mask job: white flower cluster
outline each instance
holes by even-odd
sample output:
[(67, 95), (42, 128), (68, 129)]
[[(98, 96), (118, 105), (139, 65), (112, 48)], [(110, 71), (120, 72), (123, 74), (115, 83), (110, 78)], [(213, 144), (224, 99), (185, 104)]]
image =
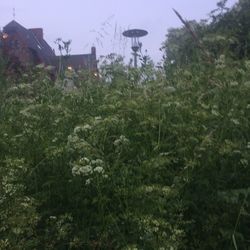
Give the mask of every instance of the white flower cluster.
[(245, 61), (245, 67), (248, 69), (246, 70), (250, 70), (250, 60), (246, 60), (248, 61)]
[(145, 232), (150, 235), (152, 235), (156, 233), (163, 233), (165, 231), (164, 229), (169, 227), (168, 222), (167, 224), (164, 220), (157, 218), (155, 218), (151, 216), (147, 216), (143, 218), (142, 218), (140, 222), (141, 226), (143, 227)]
[(250, 88), (250, 81), (246, 81), (245, 83), (244, 81), (244, 87)]
[(29, 107), (21, 110), (19, 113), (26, 118), (29, 118), (39, 120), (40, 118), (38, 114), (37, 114), (39, 110), (41, 107), (41, 105), (29, 105)]
[(235, 87), (239, 85), (240, 84), (236, 81), (233, 81), (229, 83), (231, 87)]
[(79, 175), (86, 176), (87, 176), (93, 173), (93, 170), (91, 166), (89, 165), (85, 165), (83, 166), (75, 164), (72, 169), (72, 174), (75, 176)]
[(74, 132), (75, 134), (79, 134), (81, 132), (85, 132), (90, 130), (93, 128), (88, 124), (86, 124), (82, 126), (77, 126), (74, 128)]
[(87, 141), (78, 137), (77, 134), (72, 134), (74, 135), (69, 135), (68, 137), (68, 141), (67, 145), (70, 151), (85, 152), (89, 150), (90, 150), (91, 146)]
[(101, 116), (97, 116), (94, 118), (97, 122), (98, 121), (102, 120), (102, 117)]
[(88, 179), (86, 181), (86, 185), (90, 184), (91, 180), (91, 176), (92, 178), (94, 174), (103, 174), (101, 175), (105, 178), (109, 177), (105, 174), (104, 167), (104, 163), (101, 159), (91, 160), (86, 157), (85, 157), (83, 158), (82, 158), (73, 164), (72, 173), (73, 176), (79, 176), (88, 177)]
[(15, 196), (16, 192), (20, 192), (24, 189), (24, 185), (20, 184), (18, 184), (17, 179), (20, 174), (22, 174), (26, 173), (27, 169), (25, 165), (24, 159), (18, 159), (8, 158), (10, 159), (6, 159), (5, 164), (6, 162), (6, 168), (8, 171), (2, 178), (0, 184), (1, 192), (0, 201), (0, 205), (8, 199), (8, 197)]
[(113, 144), (117, 147), (122, 146), (128, 145), (129, 143), (129, 139), (128, 139), (123, 135), (122, 135), (117, 139), (115, 140)]
[[(82, 156), (82, 157), (72, 163), (72, 167), (71, 171), (73, 176), (80, 176), (86, 178), (85, 182), (87, 186), (88, 185), (92, 182), (95, 177), (100, 176), (104, 178), (105, 178), (109, 177), (105, 174), (104, 167), (104, 163), (101, 159), (91, 159), (87, 158), (88, 156), (92, 156), (94, 158), (93, 155), (93, 146), (87, 141), (83, 138), (85, 133), (93, 129), (92, 125), (86, 124), (84, 125), (75, 127), (74, 132), (70, 135), (68, 137), (68, 141), (67, 145), (69, 152), (72, 152), (77, 153)], [(83, 157), (83, 156), (87, 156), (87, 157)]]
[(162, 107), (165, 108), (176, 107), (177, 108), (182, 106), (180, 102), (176, 101), (170, 101), (170, 102), (163, 104)]
[(86, 142), (85, 137), (88, 133), (88, 132), (92, 130), (92, 126), (88, 124), (84, 124), (86, 125), (80, 125), (75, 127), (73, 132), (72, 134), (68, 136), (68, 139), (67, 146), (70, 152), (79, 152), (84, 153), (88, 152), (92, 150), (92, 148), (91, 144), (87, 141)]
[(240, 125), (240, 123), (238, 119), (232, 119), (234, 118), (230, 119), (233, 124), (236, 125)]
[(176, 91), (175, 87), (171, 86), (167, 86), (166, 89), (166, 93), (170, 94), (176, 92)]
[(216, 69), (224, 69), (226, 65), (225, 64), (226, 59), (225, 61), (225, 55), (220, 55), (220, 57), (216, 60), (215, 61)]

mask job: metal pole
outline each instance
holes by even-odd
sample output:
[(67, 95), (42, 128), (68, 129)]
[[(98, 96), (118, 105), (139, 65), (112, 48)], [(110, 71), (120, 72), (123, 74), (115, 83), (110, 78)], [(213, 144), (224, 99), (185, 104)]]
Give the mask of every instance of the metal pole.
[(138, 54), (137, 52), (141, 50), (141, 48), (142, 44), (139, 42), (139, 38), (147, 35), (149, 33), (145, 30), (137, 29), (131, 29), (123, 32), (123, 35), (126, 37), (131, 38), (131, 48), (133, 52), (132, 54), (134, 58), (134, 68), (137, 68), (138, 64)]
[(137, 52), (134, 52), (134, 67), (137, 68)]

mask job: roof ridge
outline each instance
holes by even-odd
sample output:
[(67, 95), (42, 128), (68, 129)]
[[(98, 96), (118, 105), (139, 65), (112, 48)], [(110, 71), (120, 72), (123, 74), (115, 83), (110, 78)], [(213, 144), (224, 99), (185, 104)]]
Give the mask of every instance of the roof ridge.
[(18, 27), (21, 27), (22, 29), (29, 30), (27, 29), (19, 23), (17, 21), (13, 20), (11, 21), (6, 25), (3, 27), (5, 28), (9, 26), (13, 26), (13, 24)]

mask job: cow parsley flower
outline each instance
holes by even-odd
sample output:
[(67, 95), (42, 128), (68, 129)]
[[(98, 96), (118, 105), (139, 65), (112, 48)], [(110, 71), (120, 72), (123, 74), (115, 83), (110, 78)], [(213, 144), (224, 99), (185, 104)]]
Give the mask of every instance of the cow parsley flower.
[(94, 126), (95, 126), (101, 123), (103, 120), (101, 116), (97, 116), (93, 118), (95, 119), (92, 121), (92, 122)]
[(166, 87), (166, 92), (170, 94), (176, 92), (176, 89), (174, 88), (175, 87), (170, 86)]
[(93, 169), (92, 166), (88, 165), (83, 166), (76, 164), (75, 164), (72, 169), (72, 172), (73, 176), (81, 175), (82, 176), (87, 176), (93, 173)]
[(79, 171), (81, 175), (85, 176), (89, 176), (88, 175), (93, 173), (93, 169), (91, 165), (87, 165), (80, 167)]
[(248, 88), (250, 88), (250, 81), (248, 81), (244, 83), (244, 86)]
[(74, 133), (76, 134), (80, 132), (81, 132), (82, 128), (81, 126), (76, 126), (74, 129)]
[(86, 185), (89, 185), (91, 183), (91, 179), (87, 179), (85, 182)]
[(84, 130), (82, 131), (87, 131), (92, 129), (92, 128), (89, 124), (85, 124), (87, 125), (84, 125), (82, 129)]
[(249, 71), (250, 69), (250, 60), (246, 60), (248, 61), (245, 61), (245, 66)]
[(230, 121), (236, 125), (240, 125), (240, 122), (236, 119), (230, 119), (232, 120)]
[(230, 86), (235, 87), (239, 85), (240, 84), (236, 81), (232, 81), (231, 83), (230, 81)]
[(215, 61), (216, 69), (224, 69), (226, 65), (225, 64), (225, 55), (220, 55), (220, 57), (216, 60)]
[(90, 160), (86, 157), (82, 157), (84, 158), (80, 158), (79, 162), (82, 164), (88, 163), (86, 164), (90, 163)]
[(103, 173), (104, 171), (104, 169), (102, 167), (98, 166), (99, 167), (95, 167), (93, 171), (99, 173)]
[(92, 165), (101, 166), (105, 163), (100, 159), (95, 159), (97, 160), (92, 160), (91, 163)]
[(115, 140), (113, 144), (116, 146), (128, 145), (129, 144), (129, 140), (123, 135), (122, 135), (117, 139)]

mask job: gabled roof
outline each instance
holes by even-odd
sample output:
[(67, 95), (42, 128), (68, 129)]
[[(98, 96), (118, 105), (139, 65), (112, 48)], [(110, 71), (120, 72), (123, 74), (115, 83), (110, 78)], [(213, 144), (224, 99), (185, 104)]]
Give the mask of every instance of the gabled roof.
[(28, 47), (30, 50), (35, 51), (40, 59), (47, 64), (51, 64), (54, 56), (55, 56), (54, 52), (44, 39), (40, 39), (36, 37), (34, 33), (32, 31), (25, 28), (17, 22), (13, 20), (4, 27), (3, 31), (8, 34), (19, 33), (24, 40), (25, 40)]
[[(38, 63), (42, 62), (46, 64), (53, 65), (59, 68), (59, 61), (61, 60), (60, 56), (56, 56), (54, 52), (51, 48), (43, 38), (43, 32), (41, 28), (27, 29), (21, 25), (17, 22), (13, 20), (4, 27), (3, 32), (8, 34), (10, 40), (19, 38), (13, 38), (11, 34), (15, 35), (25, 42), (27, 48), (37, 59)], [(93, 46), (91, 49), (91, 53), (87, 54), (71, 55), (62, 59), (63, 67), (71, 67), (76, 70), (81, 69), (85, 69), (97, 71), (96, 49)]]
[(6, 25), (3, 29), (4, 32), (9, 34), (13, 32), (25, 32), (28, 30), (25, 28), (24, 27), (14, 20), (11, 21), (11, 22)]

